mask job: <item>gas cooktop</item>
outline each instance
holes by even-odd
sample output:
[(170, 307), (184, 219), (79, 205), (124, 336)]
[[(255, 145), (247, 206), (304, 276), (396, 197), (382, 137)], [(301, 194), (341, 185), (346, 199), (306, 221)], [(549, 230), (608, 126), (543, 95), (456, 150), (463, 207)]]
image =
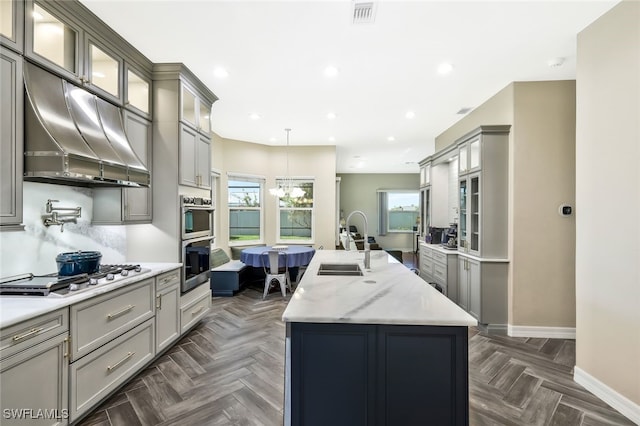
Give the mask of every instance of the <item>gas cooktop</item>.
[(113, 265), (101, 265), (98, 272), (91, 274), (82, 274), (70, 276), (60, 276), (53, 274), (38, 276), (29, 273), (0, 279), (0, 295), (35, 296), (53, 296), (63, 297), (77, 294), (82, 291), (121, 281), (133, 276), (150, 271), (136, 264), (115, 264)]

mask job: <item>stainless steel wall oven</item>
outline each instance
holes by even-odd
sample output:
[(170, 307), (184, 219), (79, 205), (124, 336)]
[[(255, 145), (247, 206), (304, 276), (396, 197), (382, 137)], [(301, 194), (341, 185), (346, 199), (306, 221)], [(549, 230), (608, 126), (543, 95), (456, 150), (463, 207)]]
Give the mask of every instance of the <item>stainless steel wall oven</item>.
[(211, 198), (190, 197), (181, 195), (180, 200), (182, 215), (181, 219), (182, 237), (183, 240), (209, 236), (213, 236), (213, 215), (214, 209)]
[(183, 265), (183, 272), (181, 292), (185, 293), (203, 283), (208, 282), (210, 275), (210, 255), (214, 240), (213, 229), (213, 219), (214, 209), (211, 199), (207, 198), (193, 197), (180, 195), (181, 217), (181, 234), (182, 238), (181, 261)]

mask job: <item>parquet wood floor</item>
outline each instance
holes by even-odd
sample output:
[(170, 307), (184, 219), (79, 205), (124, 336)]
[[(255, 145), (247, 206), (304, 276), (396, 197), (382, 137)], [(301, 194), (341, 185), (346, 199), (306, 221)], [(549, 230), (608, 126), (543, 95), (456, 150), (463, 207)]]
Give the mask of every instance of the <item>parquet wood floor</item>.
[[(81, 426), (100, 425), (108, 426), (157, 425), (283, 425), (284, 325), (280, 319), (287, 302), (273, 292), (264, 302), (258, 290), (250, 288), (231, 298), (214, 298), (209, 316), (167, 352), (81, 422)], [(469, 342), (470, 382), (470, 426), (497, 425), (556, 425), (560, 426), (633, 425), (631, 422), (574, 382), (572, 376), (575, 359), (575, 344), (574, 340), (519, 338), (488, 335), (471, 328)], [(424, 425), (431, 426), (426, 418)]]

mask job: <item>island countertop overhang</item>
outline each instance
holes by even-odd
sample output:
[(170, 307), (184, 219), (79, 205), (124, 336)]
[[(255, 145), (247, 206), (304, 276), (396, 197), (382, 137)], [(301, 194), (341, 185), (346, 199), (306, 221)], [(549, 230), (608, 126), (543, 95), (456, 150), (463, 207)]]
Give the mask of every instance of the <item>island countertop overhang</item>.
[[(364, 269), (364, 253), (355, 251), (333, 250), (317, 250), (282, 316), (284, 322), (377, 324), (400, 325), (473, 326), (478, 324), (474, 318), (458, 306), (384, 251), (371, 251), (371, 269)], [(358, 263), (363, 271), (363, 276), (322, 276), (317, 274), (322, 263)]]

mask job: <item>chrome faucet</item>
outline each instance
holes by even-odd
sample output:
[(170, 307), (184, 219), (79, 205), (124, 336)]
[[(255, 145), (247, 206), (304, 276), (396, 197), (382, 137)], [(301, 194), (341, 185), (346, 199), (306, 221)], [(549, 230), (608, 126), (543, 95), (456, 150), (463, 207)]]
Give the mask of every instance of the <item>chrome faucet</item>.
[(43, 222), (46, 227), (53, 225), (60, 225), (60, 231), (63, 232), (65, 222), (66, 223), (77, 223), (77, 218), (81, 217), (81, 207), (59, 207), (53, 206), (53, 202), (59, 202), (57, 200), (48, 199), (46, 205), (46, 213), (48, 214), (42, 216)]
[[(355, 210), (348, 215), (346, 221), (346, 225), (347, 233), (349, 233), (349, 222), (351, 217), (356, 213), (362, 216), (364, 223), (364, 240), (357, 240), (357, 242), (362, 241), (364, 242), (364, 265), (365, 269), (370, 269), (370, 245), (368, 241), (368, 223), (366, 215), (361, 210)], [(348, 235), (345, 243), (346, 245), (345, 250), (350, 250), (350, 239)], [(353, 241), (356, 242), (356, 240)]]

